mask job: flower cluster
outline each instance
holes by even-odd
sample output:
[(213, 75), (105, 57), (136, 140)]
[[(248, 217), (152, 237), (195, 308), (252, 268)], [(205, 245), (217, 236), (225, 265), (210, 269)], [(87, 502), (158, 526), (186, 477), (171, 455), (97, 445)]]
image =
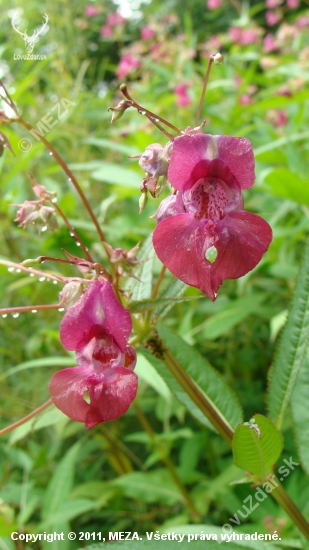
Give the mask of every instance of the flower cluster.
[(136, 361), (136, 355), (134, 349), (126, 343), (133, 327), (130, 315), (116, 299), (111, 284), (106, 281), (92, 281), (82, 297), (66, 311), (60, 326), (60, 338), (65, 348), (76, 352), (77, 367), (66, 368), (53, 375), (49, 385), (49, 389), (53, 403), (65, 414), (71, 418), (80, 422), (84, 422), (87, 428), (91, 428), (99, 423), (118, 418), (125, 413), (136, 396), (137, 388), (137, 375), (133, 372)]

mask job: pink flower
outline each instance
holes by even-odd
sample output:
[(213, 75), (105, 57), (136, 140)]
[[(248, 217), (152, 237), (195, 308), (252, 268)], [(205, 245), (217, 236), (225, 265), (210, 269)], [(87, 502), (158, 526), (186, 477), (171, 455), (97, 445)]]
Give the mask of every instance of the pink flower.
[(145, 26), (141, 28), (141, 39), (146, 41), (154, 37), (155, 35), (155, 31), (153, 31), (150, 27), (146, 26)]
[(267, 53), (273, 51), (278, 50), (278, 46), (276, 42), (275, 37), (270, 33), (265, 36), (263, 44), (263, 51)]
[(250, 140), (226, 136), (215, 136), (200, 134), (179, 136), (175, 139), (168, 174), (169, 180), (178, 193), (169, 197), (162, 202), (157, 214), (157, 226), (153, 235), (153, 244), (159, 259), (174, 275), (187, 284), (198, 288), (215, 301), (218, 289), (224, 279), (233, 279), (243, 276), (257, 265), (268, 248), (272, 238), (272, 231), (267, 222), (258, 216), (243, 210), (243, 199), (241, 191), (252, 186), (254, 182), (254, 159)]
[(248, 105), (252, 103), (252, 97), (250, 95), (246, 94), (242, 94), (239, 99), (240, 104), (243, 105)]
[(265, 15), (267, 25), (269, 26), (273, 26), (279, 23), (280, 19), (279, 15), (275, 12), (271, 11), (267, 11)]
[(111, 27), (119, 25), (125, 25), (125, 24), (127, 20), (118, 12), (114, 12), (116, 13), (109, 14), (106, 21), (106, 24)]
[(85, 6), (85, 16), (88, 17), (92, 17), (98, 15), (100, 11), (97, 7), (93, 6), (88, 4), (88, 5)]
[(266, 7), (272, 9), (278, 7), (282, 2), (282, 0), (266, 0)]
[(125, 77), (131, 72), (135, 69), (139, 68), (141, 65), (140, 61), (136, 58), (135, 58), (128, 54), (126, 54), (121, 57), (116, 73), (116, 74), (119, 78), (123, 78)]
[(112, 35), (112, 31), (111, 27), (107, 26), (109, 25), (104, 25), (101, 29), (101, 33), (100, 31), (101, 36), (106, 37), (111, 37)]
[(181, 107), (189, 105), (191, 103), (191, 99), (187, 93), (187, 90), (188, 84), (183, 83), (178, 85), (174, 88), (174, 92), (177, 96), (176, 105)]
[(288, 118), (286, 112), (283, 110), (278, 110), (276, 116), (273, 121), (273, 125), (276, 127), (281, 126), (286, 126), (288, 123)]
[(287, 0), (286, 4), (289, 9), (294, 9), (298, 8), (299, 4), (299, 0)]
[(221, 7), (222, 5), (222, 0), (207, 0), (207, 1), (206, 5), (209, 10), (213, 10)]
[[(136, 362), (136, 355), (134, 349), (126, 344), (132, 329), (131, 316), (116, 299), (111, 284), (107, 282), (92, 281), (83, 295), (65, 314), (60, 327), (60, 337), (65, 349), (76, 351), (77, 367), (63, 369), (52, 376), (49, 389), (53, 403), (65, 414), (71, 418), (80, 422), (85, 422), (86, 428), (91, 428), (99, 423), (118, 418), (125, 413), (136, 396), (137, 388), (137, 376), (132, 372)], [(88, 400), (84, 398), (88, 394)]]

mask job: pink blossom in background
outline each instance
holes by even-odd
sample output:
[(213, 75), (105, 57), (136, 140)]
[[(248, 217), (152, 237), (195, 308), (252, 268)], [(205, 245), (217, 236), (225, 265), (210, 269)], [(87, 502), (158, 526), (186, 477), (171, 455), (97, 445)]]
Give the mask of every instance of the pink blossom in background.
[(269, 26), (273, 26), (279, 23), (280, 22), (280, 18), (278, 14), (275, 12), (271, 11), (267, 11), (265, 15), (267, 25)]
[(244, 106), (252, 103), (252, 98), (251, 96), (247, 94), (244, 94), (240, 96), (239, 100), (240, 104)]
[(233, 43), (237, 44), (241, 44), (242, 36), (242, 29), (239, 27), (230, 27), (229, 30), (229, 34), (231, 39)]
[(288, 118), (286, 112), (283, 110), (278, 110), (276, 114), (276, 116), (273, 121), (273, 125), (276, 127), (282, 126), (286, 126), (288, 123)]
[(53, 403), (65, 414), (74, 420), (85, 423), (87, 429), (100, 423), (117, 418), (125, 413), (136, 396), (137, 388), (137, 377), (133, 372), (136, 361), (136, 355), (134, 349), (126, 343), (133, 327), (130, 315), (116, 299), (111, 284), (106, 281), (93, 281), (89, 285), (83, 296), (71, 307), (66, 311), (60, 326), (60, 338), (65, 348), (76, 352), (77, 367), (67, 368), (57, 372), (50, 380), (49, 389)]
[(157, 214), (157, 226), (153, 235), (154, 248), (161, 262), (178, 278), (187, 284), (198, 288), (215, 301), (218, 289), (224, 279), (233, 279), (243, 276), (257, 265), (268, 248), (272, 238), (272, 231), (267, 222), (255, 214), (243, 210), (242, 190), (252, 186), (255, 178), (253, 153), (250, 141), (246, 139), (227, 136), (214, 136), (197, 133), (193, 135), (184, 135), (175, 138), (168, 174), (169, 180), (178, 193), (162, 201)]
[(191, 99), (187, 93), (187, 90), (188, 84), (180, 84), (175, 87), (174, 92), (177, 96), (176, 103), (177, 106), (182, 107), (189, 105), (191, 103)]
[(101, 29), (101, 33), (100, 31), (101, 36), (106, 37), (111, 37), (112, 35), (112, 30), (108, 25), (104, 25)]
[(145, 26), (141, 28), (141, 39), (146, 41), (154, 37), (155, 35), (155, 31), (153, 31), (150, 27), (146, 26)]
[(111, 27), (119, 25), (123, 25), (128, 21), (118, 12), (114, 12), (116, 13), (109, 14), (106, 21), (106, 24)]
[(299, 4), (299, 0), (287, 0), (286, 3), (287, 7), (290, 9), (294, 9), (298, 8)]
[(222, 5), (222, 0), (207, 0), (206, 5), (206, 7), (210, 10), (212, 10), (220, 8)]
[(230, 37), (232, 42), (239, 45), (246, 45), (254, 43), (258, 43), (260, 39), (261, 31), (259, 28), (254, 28), (244, 29), (240, 27), (230, 27), (229, 32)]
[(263, 42), (263, 51), (267, 53), (269, 52), (278, 50), (278, 46), (275, 39), (274, 35), (273, 35), (270, 33), (266, 35)]
[(278, 7), (282, 4), (282, 0), (266, 0), (266, 7), (270, 9), (273, 9)]
[(98, 15), (100, 12), (99, 8), (98, 8), (94, 6), (89, 4), (85, 6), (85, 16), (88, 17), (92, 17)]
[(295, 22), (296, 27), (300, 29), (306, 28), (309, 27), (309, 16), (300, 16)]
[(140, 67), (141, 65), (140, 61), (136, 58), (133, 57), (129, 54), (125, 54), (121, 58), (117, 68), (116, 74), (118, 78), (122, 78), (126, 77), (129, 73), (136, 69)]

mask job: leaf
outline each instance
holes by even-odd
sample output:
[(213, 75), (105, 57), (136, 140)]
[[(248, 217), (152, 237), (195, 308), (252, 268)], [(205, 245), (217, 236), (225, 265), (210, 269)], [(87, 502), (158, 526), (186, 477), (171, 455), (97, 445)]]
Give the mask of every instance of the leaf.
[[(242, 423), (242, 411), (239, 403), (236, 397), (226, 384), (220, 375), (211, 367), (209, 363), (179, 337), (160, 322), (157, 328), (160, 336), (176, 359), (191, 378), (212, 403), (231, 428), (235, 428), (237, 424)], [(139, 350), (157, 370), (168, 386), (178, 399), (197, 420), (212, 429), (214, 429), (212, 425), (170, 373), (162, 361), (156, 357), (152, 356), (148, 350)]]
[[(174, 279), (166, 289), (160, 297), (161, 298), (166, 299), (171, 297), (173, 298), (177, 298), (181, 297), (188, 287), (187, 285), (178, 279)], [(159, 318), (159, 319), (163, 319), (173, 306), (175, 304), (171, 304), (165, 305), (161, 304), (156, 308), (155, 313)]]
[[(208, 340), (212, 340), (231, 330), (235, 325), (239, 323), (249, 315), (258, 313), (258, 307), (265, 298), (266, 294), (250, 294), (250, 295), (243, 297), (228, 303), (221, 311), (215, 314), (201, 325), (203, 328), (203, 334)], [(198, 327), (196, 327), (195, 332), (196, 332)]]
[(282, 435), (272, 422), (262, 415), (256, 414), (249, 423), (244, 424), (237, 426), (233, 440), (232, 446), (235, 465), (240, 468), (258, 476), (264, 481), (281, 454), (283, 447), (283, 439)]
[(146, 382), (160, 395), (167, 401), (169, 401), (171, 397), (170, 391), (166, 383), (149, 361), (142, 354), (138, 353), (137, 356), (137, 364), (135, 368), (135, 372), (140, 378)]
[(69, 418), (52, 404), (47, 410), (46, 410), (15, 429), (12, 433), (9, 442), (10, 445), (12, 445), (27, 435), (31, 432), (50, 426), (54, 425), (60, 422), (69, 422)]
[[(160, 535), (166, 536), (166, 538), (159, 540), (148, 540), (145, 533), (140, 533), (140, 540), (120, 540), (112, 543), (112, 550), (178, 550), (189, 545), (194, 550), (218, 550), (218, 543), (222, 530), (215, 526), (200, 526), (190, 525), (185, 527), (184, 533), (186, 533), (182, 543), (179, 543), (179, 540), (169, 540), (166, 531), (159, 531)], [(228, 550), (281, 550), (281, 546), (268, 544), (263, 541), (247, 541), (243, 540), (236, 543), (232, 542), (228, 543)], [(217, 534), (218, 540), (188, 540), (188, 534), (196, 533), (195, 527), (201, 528), (199, 534), (203, 531), (206, 533)], [(92, 544), (84, 549), (86, 550), (104, 550), (106, 547), (106, 543), (102, 543)], [(172, 532), (182, 533), (181, 527), (176, 526)], [(154, 533), (148, 531), (148, 536), (154, 536), (158, 531)]]
[(40, 529), (44, 529), (52, 525), (57, 525), (63, 521), (67, 522), (84, 513), (92, 510), (97, 507), (97, 502), (93, 500), (87, 499), (77, 499), (73, 500), (66, 500), (60, 504), (59, 509), (49, 516), (47, 520), (43, 521), (40, 525)]
[(284, 412), (288, 404), (296, 381), (297, 375), (303, 360), (309, 337), (309, 240), (308, 240), (305, 251), (299, 274), (297, 278), (296, 285), (286, 324), (282, 332), (281, 338), (269, 376), (268, 402), (268, 406), (270, 417), (275, 424), (280, 428), (283, 418)]
[(95, 180), (110, 184), (114, 184), (134, 189), (139, 192), (142, 179), (142, 174), (140, 175), (136, 172), (130, 169), (125, 168), (119, 165), (101, 161), (100, 167), (95, 170), (91, 173), (91, 177)]
[(204, 298), (202, 296), (189, 296), (185, 297), (176, 297), (166, 298), (162, 297), (155, 299), (144, 300), (138, 301), (132, 301), (129, 308), (131, 312), (136, 313), (140, 312), (147, 311), (157, 308), (164, 309), (164, 306), (168, 306), (172, 307), (173, 305), (187, 301)]
[(134, 301), (138, 301), (150, 298), (152, 289), (152, 278), (153, 266), (155, 255), (152, 243), (152, 238), (150, 234), (136, 255), (140, 263), (138, 267), (135, 271), (135, 275), (139, 280), (132, 278), (129, 280), (126, 286), (126, 290), (132, 292), (131, 299)]
[(309, 182), (300, 177), (299, 175), (285, 168), (277, 168), (265, 177), (265, 180), (271, 193), (276, 196), (291, 200), (303, 205), (309, 206)]
[(42, 513), (43, 522), (48, 521), (51, 516), (55, 514), (67, 498), (72, 488), (73, 484), (74, 473), (75, 465), (80, 447), (80, 443), (77, 443), (72, 446), (59, 463), (54, 472), (45, 492)]
[(84, 143), (97, 146), (99, 147), (106, 148), (109, 150), (113, 150), (122, 153), (126, 155), (136, 155), (141, 152), (136, 147), (126, 144), (118, 143), (108, 139), (96, 138), (91, 137), (84, 140)]
[(300, 460), (305, 471), (309, 476), (309, 409), (308, 405), (309, 387), (309, 364), (308, 351), (305, 356), (298, 374), (294, 389), (291, 398), (292, 422), (293, 429)]
[(36, 359), (21, 363), (17, 366), (9, 369), (0, 375), (0, 381), (10, 376), (22, 371), (30, 368), (53, 367), (72, 367), (76, 365), (76, 360), (73, 356), (71, 357), (64, 357), (54, 356), (56, 357), (51, 357)]
[(113, 482), (114, 485), (120, 487), (126, 496), (132, 498), (149, 503), (159, 502), (168, 505), (173, 505), (180, 501), (182, 503), (184, 498), (167, 470), (158, 469), (150, 472), (135, 472), (123, 475), (117, 478)]

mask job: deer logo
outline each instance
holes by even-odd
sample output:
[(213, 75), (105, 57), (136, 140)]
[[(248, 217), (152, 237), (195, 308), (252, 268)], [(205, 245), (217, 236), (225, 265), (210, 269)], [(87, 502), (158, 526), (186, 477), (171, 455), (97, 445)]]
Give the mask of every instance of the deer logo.
[(38, 41), (39, 39), (39, 35), (43, 32), (47, 25), (49, 19), (47, 14), (45, 14), (44, 17), (44, 21), (40, 28), (36, 29), (30, 37), (27, 34), (27, 28), (24, 33), (20, 31), (18, 26), (17, 25), (18, 16), (14, 17), (12, 21), (12, 26), (16, 32), (18, 32), (22, 37), (25, 42), (25, 45), (27, 53), (30, 54), (32, 53), (35, 45)]

